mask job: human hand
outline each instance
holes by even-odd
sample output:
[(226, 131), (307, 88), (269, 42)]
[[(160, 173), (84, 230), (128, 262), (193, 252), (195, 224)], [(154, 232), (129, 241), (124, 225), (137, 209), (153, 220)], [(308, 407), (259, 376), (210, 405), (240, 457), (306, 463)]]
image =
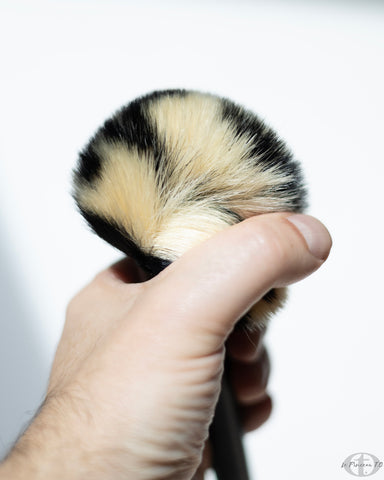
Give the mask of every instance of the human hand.
[[(138, 283), (141, 274), (131, 261), (125, 260), (101, 273), (70, 302), (63, 334), (54, 361), (46, 399), (40, 412), (0, 470), (0, 478), (40, 479), (53, 478), (58, 479), (187, 479), (193, 477), (201, 462), (203, 450), (219, 393), (226, 341), (238, 319), (271, 288), (285, 286), (305, 277), (322, 265), (332, 244), (328, 232), (318, 221), (306, 216), (279, 213), (258, 216), (231, 227), (191, 250), (150, 281)], [(263, 384), (249, 376), (252, 369), (242, 365), (235, 377), (235, 391), (243, 407), (245, 425), (252, 429), (262, 418), (257, 400), (265, 401), (265, 416), (269, 407)], [(238, 349), (242, 338), (235, 332), (228, 345), (229, 353), (239, 361), (253, 361), (261, 351)], [(307, 242), (296, 228), (301, 227)]]

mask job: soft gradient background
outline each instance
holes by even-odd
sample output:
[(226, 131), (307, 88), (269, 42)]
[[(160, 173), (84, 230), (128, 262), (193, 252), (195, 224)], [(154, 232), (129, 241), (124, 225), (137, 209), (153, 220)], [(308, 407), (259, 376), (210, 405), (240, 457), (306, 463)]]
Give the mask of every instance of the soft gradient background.
[[(383, 421), (383, 228), (384, 6), (383, 2), (293, 1), (216, 1), (164, 2), (110, 0), (88, 1), (2, 1), (0, 8), (0, 455), (4, 454), (41, 401), (69, 299), (94, 274), (118, 258), (120, 254), (90, 233), (77, 213), (70, 196), (70, 176), (79, 150), (102, 121), (123, 103), (154, 89), (179, 87), (209, 91), (229, 97), (251, 108), (278, 130), (302, 162), (310, 191), (310, 213), (322, 219), (334, 236), (334, 249), (326, 266), (309, 279), (292, 288), (289, 306), (272, 322), (267, 339), (274, 366), (270, 386), (275, 402), (273, 415), (266, 425), (246, 438), (246, 447), (254, 479), (267, 480), (286, 478), (318, 480), (352, 478), (340, 467), (343, 460), (354, 452), (369, 452), (384, 460)], [(384, 478), (384, 468), (372, 478)]]

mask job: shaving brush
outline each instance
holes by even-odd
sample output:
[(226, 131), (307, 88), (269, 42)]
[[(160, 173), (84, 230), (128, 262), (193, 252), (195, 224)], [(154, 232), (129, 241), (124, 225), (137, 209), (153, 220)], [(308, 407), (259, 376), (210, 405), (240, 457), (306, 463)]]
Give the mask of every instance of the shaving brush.
[[(99, 236), (135, 260), (150, 279), (189, 249), (221, 230), (254, 215), (279, 211), (301, 212), (305, 205), (305, 191), (300, 167), (284, 143), (267, 125), (251, 112), (225, 98), (200, 92), (180, 90), (155, 91), (133, 101), (119, 110), (100, 128), (82, 151), (74, 175), (74, 198), (81, 213), (91, 227)], [(254, 329), (266, 323), (268, 319), (285, 301), (285, 289), (277, 288), (268, 292), (248, 313), (241, 321), (245, 328)], [(247, 477), (245, 465), (226, 465), (216, 468), (219, 477), (239, 480)], [(229, 462), (228, 442), (215, 451), (215, 444), (224, 436), (237, 435), (231, 432), (218, 435), (219, 440), (212, 439), (215, 463)], [(234, 404), (221, 414), (219, 427), (227, 422)], [(244, 462), (243, 453), (238, 451), (239, 463)], [(237, 442), (233, 450), (241, 448)]]

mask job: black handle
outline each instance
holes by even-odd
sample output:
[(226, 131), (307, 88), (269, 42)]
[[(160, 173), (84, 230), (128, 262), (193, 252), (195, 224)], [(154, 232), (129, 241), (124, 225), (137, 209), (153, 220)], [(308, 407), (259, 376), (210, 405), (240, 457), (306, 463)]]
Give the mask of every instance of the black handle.
[(242, 430), (236, 406), (228, 378), (228, 368), (225, 368), (222, 381), (222, 388), (215, 414), (210, 431), (210, 435), (212, 450), (212, 461), (218, 480), (249, 480), (245, 454), (242, 439)]

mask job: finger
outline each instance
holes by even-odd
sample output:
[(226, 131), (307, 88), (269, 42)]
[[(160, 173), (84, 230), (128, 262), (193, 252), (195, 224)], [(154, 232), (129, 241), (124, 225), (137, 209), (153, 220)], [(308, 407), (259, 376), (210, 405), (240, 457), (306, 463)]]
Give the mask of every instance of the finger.
[(253, 405), (245, 406), (240, 409), (240, 416), (243, 428), (245, 433), (252, 431), (258, 428), (267, 421), (271, 414), (273, 406), (271, 397), (266, 394), (261, 400)]
[(210, 353), (220, 348), (237, 320), (268, 291), (272, 288), (287, 285), (307, 276), (320, 267), (328, 255), (331, 245), (331, 238), (325, 227), (316, 219), (303, 215), (294, 215), (287, 213), (275, 213), (250, 218), (219, 233), (189, 251), (159, 275), (148, 283), (147, 295), (143, 299), (147, 305), (156, 305), (157, 318), (161, 318), (161, 328), (168, 327), (168, 332), (172, 331), (174, 335), (193, 336), (197, 345), (201, 347), (198, 354)]
[(231, 383), (237, 402), (242, 405), (250, 405), (260, 400), (265, 394), (266, 389), (270, 373), (270, 363), (268, 353), (264, 348), (260, 357), (257, 361), (247, 364), (243, 363), (231, 362), (229, 371)]
[(266, 329), (262, 328), (256, 330), (250, 331), (247, 329), (241, 328), (235, 328), (229, 337), (226, 343), (226, 350), (229, 357), (239, 362), (249, 363), (254, 361), (258, 358), (262, 351), (262, 341), (265, 335)]

